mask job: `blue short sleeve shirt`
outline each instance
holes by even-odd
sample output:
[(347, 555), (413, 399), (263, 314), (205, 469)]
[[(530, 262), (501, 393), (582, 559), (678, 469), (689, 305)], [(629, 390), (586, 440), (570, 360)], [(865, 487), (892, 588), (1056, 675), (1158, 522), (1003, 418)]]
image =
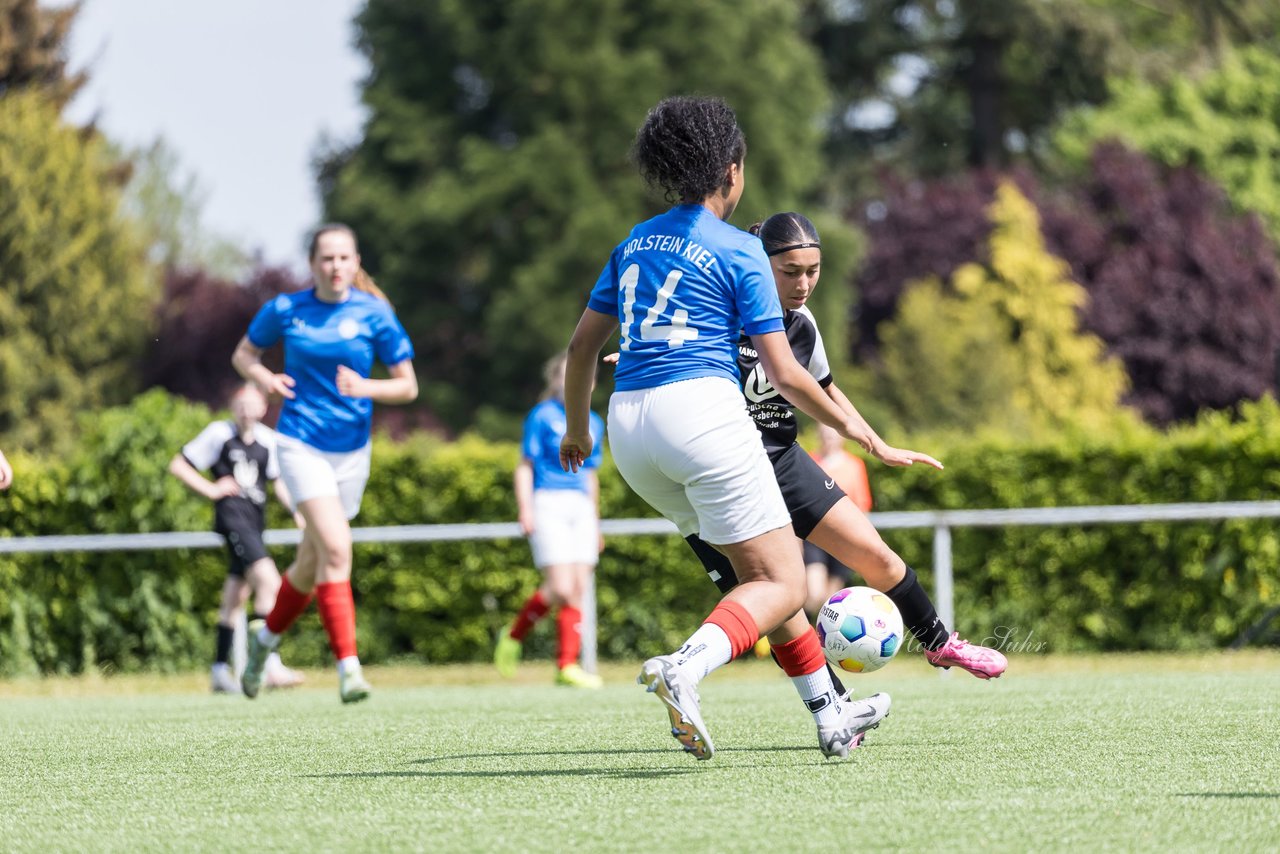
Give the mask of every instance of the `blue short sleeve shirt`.
[(355, 288), (343, 303), (328, 303), (317, 298), (314, 289), (280, 295), (263, 306), (251, 322), (248, 332), (249, 341), (262, 350), (283, 341), (285, 357), (284, 372), (295, 380), (294, 399), (285, 401), (276, 429), (282, 435), (293, 437), (325, 452), (346, 452), (359, 449), (369, 442), (373, 403), (371, 399), (347, 397), (338, 391), (336, 377), (341, 364), (368, 378), (375, 359), (391, 367), (414, 357), (413, 346), (389, 303)]
[(620, 357), (615, 370), (615, 389), (636, 390), (704, 376), (720, 376), (738, 383), (737, 344), (741, 332), (751, 335), (783, 330), (783, 313), (769, 263), (759, 239), (720, 220), (702, 204), (682, 205), (636, 226), (626, 241), (615, 249), (592, 291), (588, 304), (592, 310), (617, 316), (621, 326)]

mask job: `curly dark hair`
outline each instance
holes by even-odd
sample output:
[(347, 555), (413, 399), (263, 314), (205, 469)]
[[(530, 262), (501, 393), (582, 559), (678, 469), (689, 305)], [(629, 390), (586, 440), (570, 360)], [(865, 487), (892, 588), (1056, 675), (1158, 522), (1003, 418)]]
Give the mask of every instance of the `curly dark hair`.
[(662, 188), (667, 202), (700, 202), (723, 187), (726, 169), (733, 163), (742, 163), (746, 153), (746, 142), (733, 110), (721, 98), (678, 96), (665, 99), (650, 110), (634, 141), (631, 156), (648, 185)]
[(804, 215), (794, 212), (783, 212), (774, 214), (762, 222), (753, 224), (748, 230), (759, 237), (763, 243), (767, 255), (771, 256), (790, 249), (808, 246), (820, 247), (820, 237), (814, 224)]

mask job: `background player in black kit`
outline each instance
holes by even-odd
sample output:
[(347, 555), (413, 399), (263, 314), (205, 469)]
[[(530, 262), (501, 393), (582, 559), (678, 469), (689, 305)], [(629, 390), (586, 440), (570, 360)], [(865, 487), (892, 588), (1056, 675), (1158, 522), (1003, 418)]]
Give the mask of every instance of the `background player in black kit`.
[[(235, 620), (252, 590), (255, 613), (266, 614), (273, 606), (281, 583), (279, 573), (263, 542), (267, 483), (271, 482), (281, 503), (293, 510), (289, 494), (279, 477), (274, 431), (259, 423), (267, 409), (267, 400), (256, 387), (248, 383), (237, 390), (230, 400), (232, 419), (212, 422), (173, 458), (168, 469), (195, 493), (215, 502), (215, 530), (226, 539), (229, 555), (228, 574), (223, 589), (216, 630), (215, 657), (210, 678), (214, 693), (240, 693), (240, 685), (229, 663)], [(290, 687), (303, 681), (301, 675), (287, 668), (275, 657), (267, 663), (265, 682), (270, 687)], [(207, 470), (212, 475), (211, 479), (201, 473)]]
[[(821, 548), (857, 572), (873, 588), (885, 593), (899, 607), (905, 625), (922, 645), (926, 659), (937, 668), (957, 666), (982, 679), (999, 677), (1008, 663), (999, 651), (967, 642), (944, 625), (914, 572), (881, 538), (866, 516), (798, 443), (795, 409), (769, 382), (747, 337), (740, 340), (738, 366), (747, 408), (755, 422), (779, 484), (797, 536)], [(802, 214), (778, 213), (750, 229), (763, 240), (785, 314), (784, 329), (795, 356), (837, 405), (852, 417), (862, 421), (852, 404), (834, 383), (816, 320), (805, 305), (817, 284), (821, 265), (821, 244), (815, 225)], [(687, 539), (722, 593), (738, 584), (731, 565), (721, 553), (691, 535)], [(915, 461), (942, 468), (931, 456), (888, 447), (868, 425), (863, 433), (871, 438), (864, 450), (878, 459), (900, 465), (905, 454)], [(808, 623), (803, 611), (792, 620)]]

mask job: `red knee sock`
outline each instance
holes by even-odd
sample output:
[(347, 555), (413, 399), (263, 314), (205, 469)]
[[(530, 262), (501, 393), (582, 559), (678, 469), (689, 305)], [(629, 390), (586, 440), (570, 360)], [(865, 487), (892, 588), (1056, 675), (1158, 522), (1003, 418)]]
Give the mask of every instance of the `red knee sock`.
[(306, 609), (313, 597), (312, 593), (303, 594), (292, 585), (287, 575), (284, 575), (274, 606), (266, 618), (266, 628), (275, 635), (283, 634), (297, 619)]
[(522, 642), (535, 623), (548, 613), (549, 605), (539, 588), (526, 601), (517, 615), (509, 634), (512, 639)]
[(721, 601), (704, 621), (715, 625), (725, 632), (730, 642), (733, 659), (752, 647), (760, 637), (759, 630), (754, 620), (744, 607), (733, 601)]
[(824, 667), (826, 662), (820, 643), (814, 630), (810, 628), (806, 633), (786, 643), (772, 645), (771, 650), (780, 666), (788, 676), (792, 677), (809, 675)]
[(318, 584), (315, 589), (318, 609), (324, 626), (328, 635), (332, 651), (339, 661), (356, 655), (356, 628), (354, 604), (350, 580), (346, 581)]
[(560, 669), (577, 662), (581, 647), (581, 611), (577, 608), (565, 605), (560, 608), (557, 617), (559, 644), (557, 664)]

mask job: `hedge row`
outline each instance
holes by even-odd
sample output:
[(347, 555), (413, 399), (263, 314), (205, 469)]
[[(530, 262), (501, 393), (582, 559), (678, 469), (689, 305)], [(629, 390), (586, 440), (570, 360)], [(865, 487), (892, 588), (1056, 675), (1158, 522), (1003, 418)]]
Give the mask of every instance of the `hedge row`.
[[(1280, 600), (1280, 540), (1272, 522), (1264, 521), (963, 530), (954, 531), (957, 627), (974, 640), (1002, 632), (1024, 648), (1056, 651), (1211, 648), (1231, 641)], [(1032, 447), (993, 439), (926, 448), (945, 459), (947, 471), (871, 469), (879, 509), (969, 508), (1271, 499), (1280, 491), (1280, 408), (1267, 401), (1247, 408), (1236, 421), (1220, 416), (1166, 435), (1140, 431), (1117, 437), (1074, 437)], [(220, 550), (0, 556), (0, 674), (79, 672), (89, 668), (172, 670), (204, 666), (211, 656), (213, 619), (226, 562)], [(201, 408), (152, 391), (126, 407), (87, 418), (77, 456), (63, 460), (16, 459), (16, 486), (0, 498), (0, 536), (208, 529), (212, 510), (165, 472), (169, 457), (211, 417)], [(493, 635), (539, 581), (524, 541), (357, 546), (355, 576), (362, 655), (366, 660), (480, 661), (489, 657)], [(518, 449), (472, 438), (452, 443), (417, 437), (404, 443), (376, 441), (374, 468), (358, 524), (381, 525), (512, 520), (516, 514), (509, 480)], [(601, 656), (631, 658), (669, 649), (683, 639), (715, 602), (715, 594), (682, 542), (674, 537), (611, 538), (598, 571)], [(601, 476), (603, 513), (612, 519), (653, 515), (607, 465)], [(289, 641), (288, 658), (299, 663), (321, 663), (328, 655), (317, 620), (311, 613)], [(929, 532), (891, 531), (885, 536), (931, 585)], [(529, 655), (549, 653), (552, 631), (536, 631)], [(285, 527), (289, 520), (276, 507), (270, 524)], [(282, 568), (291, 557), (287, 548), (274, 553)]]

